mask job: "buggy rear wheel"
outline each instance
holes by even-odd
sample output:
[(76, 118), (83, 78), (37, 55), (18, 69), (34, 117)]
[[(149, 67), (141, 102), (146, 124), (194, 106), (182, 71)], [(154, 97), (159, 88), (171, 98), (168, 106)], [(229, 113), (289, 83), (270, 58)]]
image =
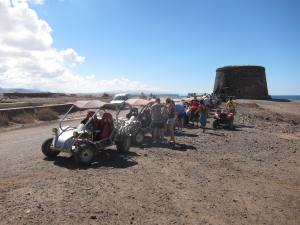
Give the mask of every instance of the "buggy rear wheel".
[(57, 156), (60, 152), (55, 150), (51, 149), (51, 144), (53, 140), (53, 138), (48, 138), (50, 139), (45, 140), (42, 145), (41, 147), (42, 153), (46, 156), (50, 158), (53, 158)]
[(90, 165), (94, 160), (96, 154), (94, 149), (87, 147), (83, 147), (85, 148), (80, 148), (74, 153), (74, 157), (76, 162), (77, 163), (81, 165)]
[(129, 136), (125, 136), (121, 138), (121, 140), (116, 142), (116, 146), (118, 151), (121, 152), (128, 152), (130, 148), (131, 142), (131, 137)]
[(140, 131), (139, 131), (135, 134), (137, 135), (132, 136), (134, 137), (132, 138), (134, 143), (137, 144), (141, 144), (144, 140), (144, 132)]
[(216, 129), (218, 128), (218, 123), (215, 119), (213, 122), (213, 128)]

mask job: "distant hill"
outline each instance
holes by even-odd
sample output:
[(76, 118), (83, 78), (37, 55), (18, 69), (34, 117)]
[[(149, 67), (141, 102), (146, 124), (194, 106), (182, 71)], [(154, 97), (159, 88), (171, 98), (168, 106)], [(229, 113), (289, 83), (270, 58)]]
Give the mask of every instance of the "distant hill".
[(15, 88), (1, 88), (0, 86), (0, 93), (38, 93), (42, 92), (36, 89), (31, 89)]

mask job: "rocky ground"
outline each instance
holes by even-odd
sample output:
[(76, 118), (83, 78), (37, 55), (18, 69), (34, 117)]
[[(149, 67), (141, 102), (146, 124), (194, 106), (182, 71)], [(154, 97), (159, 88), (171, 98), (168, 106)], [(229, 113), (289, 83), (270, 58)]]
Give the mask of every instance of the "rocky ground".
[(89, 167), (78, 168), (68, 155), (62, 155), (52, 162), (44, 158), (40, 151), (40, 143), (50, 135), (51, 126), (48, 125), (0, 133), (0, 224), (190, 224), (300, 224), (300, 127), (298, 120), (300, 116), (300, 103), (290, 103), (259, 101), (240, 101), (236, 118), (236, 127), (234, 131), (208, 129), (204, 135), (200, 129), (186, 128), (183, 134), (176, 137), (177, 144), (172, 148), (167, 145), (152, 145), (148, 141), (142, 146), (133, 146), (128, 154), (120, 155), (113, 148), (99, 155), (96, 163)]

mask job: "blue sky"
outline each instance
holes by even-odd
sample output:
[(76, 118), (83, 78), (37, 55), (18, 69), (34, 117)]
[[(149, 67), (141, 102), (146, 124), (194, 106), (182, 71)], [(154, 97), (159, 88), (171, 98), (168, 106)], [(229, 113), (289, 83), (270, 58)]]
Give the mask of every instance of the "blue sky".
[(300, 1), (293, 0), (168, 0), (64, 0), (45, 0), (44, 4), (31, 6), (37, 13), (40, 18), (46, 21), (53, 30), (51, 34), (54, 40), (52, 46), (57, 49), (73, 48), (81, 55), (85, 57), (85, 62), (72, 70), (79, 74), (93, 74), (99, 79), (110, 79), (122, 77), (132, 80), (137, 81), (158, 89), (181, 93), (192, 92), (211, 92), (213, 87), (216, 68), (227, 65), (244, 64), (262, 65), (266, 67), (267, 78), (270, 94), (300, 94), (300, 75), (298, 66), (300, 61)]

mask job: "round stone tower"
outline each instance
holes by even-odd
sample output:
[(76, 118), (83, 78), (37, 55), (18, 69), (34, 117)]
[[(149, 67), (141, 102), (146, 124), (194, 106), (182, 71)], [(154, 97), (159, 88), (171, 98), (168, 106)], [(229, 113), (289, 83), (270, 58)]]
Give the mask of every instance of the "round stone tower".
[(214, 89), (214, 93), (225, 97), (230, 96), (234, 96), (235, 98), (256, 99), (269, 99), (266, 77), (265, 72), (265, 68), (260, 66), (225, 66), (227, 67), (218, 68), (216, 71), (216, 75)]

